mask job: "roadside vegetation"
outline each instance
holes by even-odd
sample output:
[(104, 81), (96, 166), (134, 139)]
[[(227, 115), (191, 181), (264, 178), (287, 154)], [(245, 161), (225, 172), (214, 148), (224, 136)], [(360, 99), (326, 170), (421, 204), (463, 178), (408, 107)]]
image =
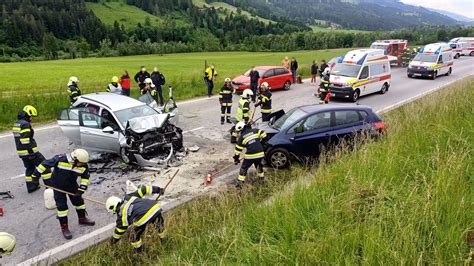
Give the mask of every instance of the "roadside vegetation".
[(473, 183), (474, 120), (472, 103), (474, 99), (474, 78), (471, 77), (439, 92), (402, 107), (383, 116), (389, 126), (388, 135), (376, 141), (368, 141), (350, 148), (341, 148), (331, 155), (322, 157), (319, 167), (294, 167), (291, 171), (267, 171), (269, 179), (265, 184), (246, 188), (241, 194), (232, 189), (204, 196), (168, 213), (165, 218), (169, 234), (167, 242), (162, 246), (153, 232), (148, 232), (145, 242), (147, 246), (146, 255), (139, 258), (133, 256), (133, 250), (125, 238), (114, 250), (107, 245), (96, 246), (60, 264), (66, 265), (105, 264), (127, 265), (131, 262), (149, 264), (252, 264), (301, 264), (305, 265), (328, 264), (390, 264), (413, 264), (468, 265), (473, 264), (474, 232)]
[[(280, 65), (284, 56), (295, 56), (300, 66), (300, 72), (304, 75), (309, 75), (309, 70), (312, 60), (329, 59), (333, 57), (345, 54), (349, 49), (331, 49), (333, 50), (304, 51), (281, 53), (220, 52), (138, 56), (49, 61), (26, 62), (16, 63), (0, 63), (0, 100), (2, 104), (0, 108), (0, 130), (9, 128), (19, 109), (28, 103), (38, 108), (39, 115), (35, 122), (55, 120), (58, 110), (69, 107), (69, 101), (67, 97), (66, 85), (70, 76), (74, 75), (79, 78), (79, 85), (83, 93), (104, 91), (112, 76), (120, 76), (121, 72), (126, 69), (132, 78), (139, 69), (141, 65), (145, 65), (150, 73), (156, 65), (166, 78), (165, 96), (168, 96), (167, 89), (169, 84), (175, 88), (174, 93), (175, 98), (180, 100), (208, 94), (203, 79), (204, 66), (206, 59), (208, 64), (214, 64), (219, 75), (215, 85), (215, 94), (222, 84), (225, 77), (232, 78), (243, 73), (253, 65)], [(138, 97), (138, 89), (133, 80), (132, 96)]]

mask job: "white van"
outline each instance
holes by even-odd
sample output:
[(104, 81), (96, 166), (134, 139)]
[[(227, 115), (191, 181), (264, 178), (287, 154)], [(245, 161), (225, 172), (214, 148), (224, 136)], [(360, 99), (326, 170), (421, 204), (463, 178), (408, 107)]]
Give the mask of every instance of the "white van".
[(344, 57), (341, 63), (337, 63), (332, 70), (330, 74), (330, 87), (331, 96), (334, 97), (349, 99), (355, 103), (361, 96), (377, 92), (383, 94), (387, 92), (390, 86), (391, 78), (391, 70), (388, 56), (384, 54), (384, 51), (379, 49), (361, 49), (348, 52)]
[(453, 50), (454, 58), (458, 58), (461, 56), (465, 56), (469, 55), (470, 56), (474, 56), (474, 37), (458, 37), (460, 38), (455, 38), (450, 41), (449, 44), (452, 50)]
[(435, 43), (433, 44), (429, 44), (420, 49), (420, 50), (414, 58), (410, 63), (407, 69), (407, 73), (408, 77), (429, 77), (433, 79), (441, 75), (445, 75), (449, 76), (452, 72), (453, 65), (454, 59), (451, 47), (446, 43)]

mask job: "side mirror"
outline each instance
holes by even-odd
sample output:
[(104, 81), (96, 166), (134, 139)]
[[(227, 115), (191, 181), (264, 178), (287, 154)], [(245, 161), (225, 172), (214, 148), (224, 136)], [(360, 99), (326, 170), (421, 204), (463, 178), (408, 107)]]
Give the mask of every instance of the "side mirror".
[(269, 124), (272, 125), (273, 125), (276, 119), (275, 115), (274, 117), (273, 117), (269, 120)]
[(104, 128), (103, 127), (102, 132), (112, 134), (114, 133), (114, 129), (110, 126), (108, 126)]

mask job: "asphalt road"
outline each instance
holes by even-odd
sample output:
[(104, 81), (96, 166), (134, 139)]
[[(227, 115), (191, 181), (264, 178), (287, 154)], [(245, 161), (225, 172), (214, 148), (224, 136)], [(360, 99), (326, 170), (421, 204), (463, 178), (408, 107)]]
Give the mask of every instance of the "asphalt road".
[[(1, 164), (0, 181), (0, 191), (10, 190), (14, 195), (15, 199), (0, 199), (0, 207), (4, 207), (4, 216), (0, 218), (0, 231), (4, 231), (14, 234), (18, 240), (15, 253), (11, 256), (0, 259), (0, 264), (14, 264), (25, 260), (57, 246), (67, 242), (61, 235), (58, 221), (55, 218), (55, 211), (45, 209), (43, 201), (43, 191), (38, 191), (32, 194), (27, 194), (24, 182), (24, 169), (21, 161), (16, 154), (12, 134), (4, 131), (0, 136), (0, 160)], [(371, 106), (377, 111), (392, 108), (406, 101), (459, 79), (474, 74), (474, 58), (463, 57), (455, 61), (453, 73), (450, 77), (443, 76), (435, 80), (423, 79), (408, 79), (404, 68), (392, 68), (392, 86), (385, 95), (376, 94), (362, 97), (359, 103)], [(180, 125), (185, 132), (185, 141), (188, 146), (197, 143), (202, 146), (208, 143), (221, 148), (227, 152), (233, 148), (222, 137), (227, 135), (228, 125), (221, 126), (219, 122), (220, 118), (220, 110), (216, 96), (209, 98), (202, 98), (178, 103), (180, 110)], [(35, 137), (42, 153), (48, 158), (60, 153), (68, 152), (73, 148), (60, 129), (54, 124), (49, 124), (42, 127), (36, 127)], [(318, 99), (312, 96), (316, 86), (307, 82), (300, 85), (295, 85), (288, 91), (278, 91), (273, 94), (274, 111), (281, 108), (286, 110), (298, 105), (318, 103)], [(115, 217), (108, 216), (102, 206), (91, 203), (87, 203), (89, 215), (98, 223), (93, 227), (84, 227), (77, 225), (77, 216), (71, 207), (69, 216), (71, 230), (76, 237), (89, 232), (113, 222)], [(109, 195), (121, 193), (118, 187), (111, 186), (111, 182), (98, 185), (92, 185), (86, 195), (104, 200)], [(127, 180), (126, 176), (120, 177), (120, 181)], [(94, 180), (96, 176), (92, 175), (91, 179)], [(234, 97), (235, 103), (238, 97)], [(233, 108), (235, 114), (235, 104)]]

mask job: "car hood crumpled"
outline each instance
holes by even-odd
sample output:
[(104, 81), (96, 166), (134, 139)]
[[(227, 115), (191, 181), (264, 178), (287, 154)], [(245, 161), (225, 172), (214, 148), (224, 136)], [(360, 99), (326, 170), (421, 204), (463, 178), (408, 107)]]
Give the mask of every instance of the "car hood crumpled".
[(137, 133), (143, 133), (150, 130), (157, 128), (161, 128), (168, 120), (170, 116), (169, 114), (155, 114), (157, 115), (153, 115), (144, 117), (139, 117), (128, 120), (129, 128), (133, 131)]

